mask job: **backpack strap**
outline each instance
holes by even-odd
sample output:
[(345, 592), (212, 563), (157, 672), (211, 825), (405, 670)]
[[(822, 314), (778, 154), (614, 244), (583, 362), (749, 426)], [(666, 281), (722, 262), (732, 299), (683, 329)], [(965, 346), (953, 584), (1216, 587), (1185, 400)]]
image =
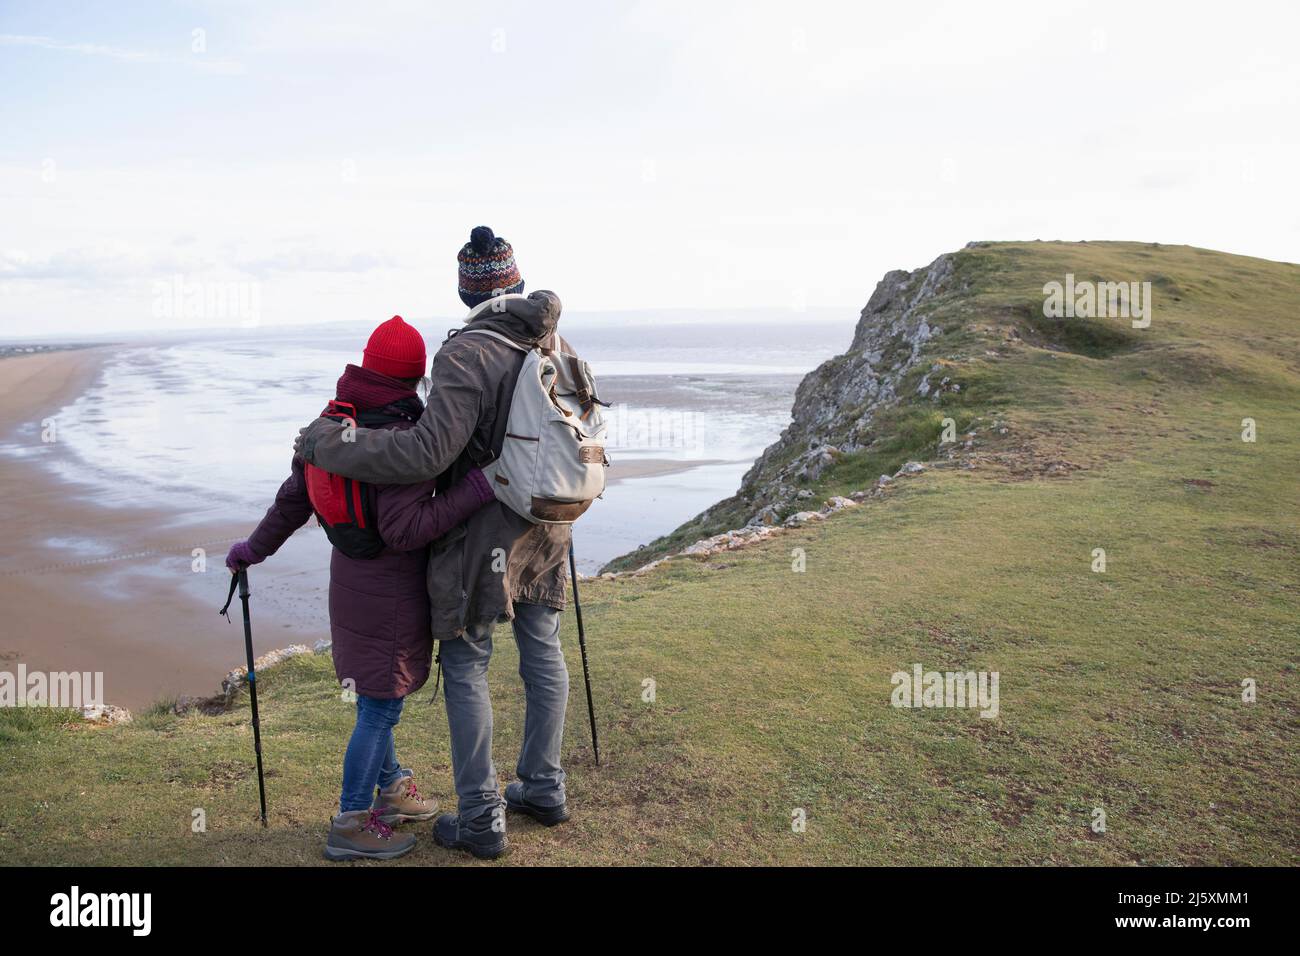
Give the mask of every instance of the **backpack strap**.
[(594, 397), (585, 384), (585, 378), (582, 372), (579, 360), (575, 355), (567, 355), (570, 373), (577, 389), (576, 396), (582, 409), (581, 418), (585, 419), (590, 413), (592, 408)]
[(487, 335), (504, 343), (515, 349), (528, 353), (534, 350), (500, 333), (487, 329), (482, 329), (468, 328), (459, 332), (460, 335), (471, 334), (476, 334)]
[[(499, 457), (499, 452), (492, 448), (480, 449), (477, 439), (472, 438), (466, 450), (476, 467), (483, 468)], [(488, 336), (526, 354), (533, 350), (500, 333), (488, 329), (476, 328), (467, 328), (457, 331), (457, 336), (469, 334), (479, 334)]]

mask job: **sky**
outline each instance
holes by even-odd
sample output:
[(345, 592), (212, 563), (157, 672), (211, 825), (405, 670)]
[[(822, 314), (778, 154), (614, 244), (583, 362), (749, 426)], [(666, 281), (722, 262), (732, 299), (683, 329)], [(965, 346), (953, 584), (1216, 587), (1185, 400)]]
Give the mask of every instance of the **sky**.
[(569, 311), (712, 309), (842, 310), (851, 319), (886, 270), (918, 267), (975, 239), (1112, 239), (1182, 243), (1279, 260), (1300, 260), (1300, 206), (1297, 201), (1300, 6), (1280, 3), (868, 3), (661, 2), (473, 3), (192, 2), (116, 4), (0, 0), (0, 338), (461, 314), (454, 259), (473, 225), (487, 224), (511, 242), (528, 287), (557, 290)]

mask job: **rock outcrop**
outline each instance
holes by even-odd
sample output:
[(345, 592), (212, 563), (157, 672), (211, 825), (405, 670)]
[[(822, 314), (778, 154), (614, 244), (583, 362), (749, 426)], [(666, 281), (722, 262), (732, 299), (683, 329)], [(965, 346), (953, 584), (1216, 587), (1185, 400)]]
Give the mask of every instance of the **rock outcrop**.
[(608, 564), (607, 572), (643, 567), (649, 560), (684, 551), (682, 539), (697, 541), (690, 548), (702, 547), (711, 538), (764, 527), (778, 527), (793, 518), (797, 524), (815, 520), (828, 511), (811, 509), (815, 492), (809, 487), (842, 458), (867, 449), (885, 437), (876, 422), (882, 413), (908, 402), (937, 402), (945, 393), (960, 391), (960, 384), (942, 373), (945, 366), (932, 354), (945, 323), (957, 323), (947, 308), (967, 286), (959, 276), (962, 252), (941, 255), (925, 268), (910, 272), (895, 269), (884, 276), (861, 312), (849, 350), (811, 371), (800, 383), (793, 402), (791, 422), (745, 474), (735, 495), (715, 504), (668, 537)]
[[(745, 524), (778, 524), (798, 500), (801, 484), (815, 480), (840, 457), (868, 446), (875, 437), (872, 424), (880, 411), (901, 401), (906, 380), (927, 364), (925, 346), (943, 331), (935, 322), (934, 307), (938, 299), (953, 291), (955, 256), (947, 253), (916, 272), (890, 271), (879, 283), (862, 312), (849, 351), (826, 362), (805, 377), (796, 391), (791, 421), (776, 442), (767, 448), (745, 475), (736, 496), (709, 509), (697, 521), (706, 526), (714, 515), (742, 513)], [(944, 391), (958, 388), (951, 380), (932, 381), (933, 372), (927, 370), (914, 390), (920, 397), (935, 398)]]

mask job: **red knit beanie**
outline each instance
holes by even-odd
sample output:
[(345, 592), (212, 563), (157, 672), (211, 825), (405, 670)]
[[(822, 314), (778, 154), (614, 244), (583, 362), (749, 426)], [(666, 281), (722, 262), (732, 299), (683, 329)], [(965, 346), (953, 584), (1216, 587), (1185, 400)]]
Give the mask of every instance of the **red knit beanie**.
[(404, 322), (400, 315), (379, 325), (371, 335), (363, 354), (363, 367), (397, 379), (421, 378), (426, 372), (426, 349), (424, 340), (417, 330)]

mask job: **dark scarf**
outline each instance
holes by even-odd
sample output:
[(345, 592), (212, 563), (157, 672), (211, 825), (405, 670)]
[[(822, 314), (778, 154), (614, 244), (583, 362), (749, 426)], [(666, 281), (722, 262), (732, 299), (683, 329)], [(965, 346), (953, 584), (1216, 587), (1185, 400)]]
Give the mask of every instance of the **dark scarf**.
[(336, 396), (338, 400), (354, 405), (358, 411), (388, 411), (414, 421), (422, 414), (424, 406), (417, 393), (395, 378), (349, 363), (336, 385)]

